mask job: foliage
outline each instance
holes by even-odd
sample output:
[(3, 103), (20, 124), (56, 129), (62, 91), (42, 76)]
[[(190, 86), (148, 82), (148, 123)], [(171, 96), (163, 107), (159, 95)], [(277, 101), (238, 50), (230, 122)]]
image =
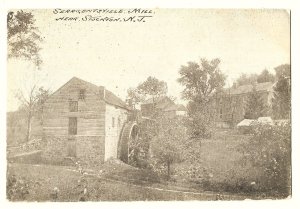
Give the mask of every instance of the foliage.
[(149, 76), (145, 82), (139, 84), (137, 88), (137, 92), (142, 95), (143, 95), (144, 98), (150, 97), (151, 98), (154, 100), (159, 97), (167, 94), (168, 89), (167, 84), (166, 82), (158, 80), (157, 78), (150, 76)]
[(257, 74), (253, 74), (247, 75), (249, 74), (242, 73), (236, 80), (234, 83), (234, 86), (250, 85), (254, 85), (252, 84), (256, 83), (257, 79)]
[(211, 104), (213, 94), (222, 89), (225, 84), (226, 76), (221, 72), (219, 68), (220, 60), (216, 59), (209, 61), (205, 59), (201, 59), (199, 64), (194, 62), (189, 62), (187, 66), (182, 66), (179, 72), (180, 76), (178, 82), (182, 84), (185, 88), (182, 94), (182, 98), (189, 100), (188, 109), (188, 114), (191, 120), (187, 122), (188, 131), (189, 135), (194, 138), (209, 137), (210, 135), (212, 124), (214, 119), (215, 111)]
[(220, 71), (219, 67), (220, 59), (214, 59), (210, 61), (205, 59), (201, 59), (200, 64), (193, 62), (188, 62), (188, 66), (181, 66), (179, 73), (180, 77), (177, 81), (185, 87), (184, 91), (182, 93), (182, 97), (187, 100), (198, 102), (203, 101), (208, 101), (210, 96), (217, 90), (222, 88), (225, 84), (225, 75)]
[(257, 83), (272, 82), (272, 84), (275, 80), (275, 76), (272, 74), (266, 69), (264, 69), (257, 77)]
[(49, 97), (51, 93), (52, 92), (48, 89), (44, 89), (44, 87), (40, 87), (36, 96), (37, 98), (36, 104), (36, 108), (34, 109), (36, 109), (35, 113), (38, 119), (40, 120), (42, 126), (43, 124), (43, 116), (44, 104)]
[(272, 100), (272, 105), (274, 119), (275, 118), (283, 119), (290, 118), (291, 104), (291, 80), (290, 69), (290, 65), (286, 64), (285, 65), (281, 65), (275, 68), (277, 81), (274, 87), (273, 88), (274, 92), (274, 96)]
[(8, 58), (23, 58), (31, 61), (39, 68), (41, 67), (42, 61), (39, 53), (41, 49), (39, 46), (43, 39), (39, 33), (38, 29), (35, 25), (35, 20), (33, 14), (30, 12), (25, 12), (21, 10), (16, 12), (9, 12), (7, 16), (7, 26), (8, 32), (7, 36), (8, 40)]
[(144, 102), (144, 96), (139, 93), (137, 88), (129, 88), (127, 91), (127, 96), (126, 101), (129, 106), (133, 109), (136, 109), (136, 105), (140, 104), (143, 100)]
[(7, 179), (7, 188), (6, 186), (7, 197), (9, 200), (16, 201), (16, 200), (19, 201), (25, 200), (27, 195), (29, 194), (29, 187), (28, 180), (20, 178), (18, 178), (14, 175), (9, 175)]
[(158, 134), (152, 139), (151, 144), (152, 166), (155, 169), (160, 168), (164, 169), (168, 180), (170, 179), (171, 173), (171, 165), (176, 162), (182, 161), (182, 151), (186, 138), (186, 133), (185, 128), (180, 118), (161, 118), (159, 124), (158, 130)]
[[(173, 192), (169, 191), (170, 187), (163, 184), (159, 184), (154, 178), (153, 180), (156, 185), (154, 187), (163, 188), (160, 190), (148, 188), (148, 184), (139, 181), (135, 181), (135, 178), (140, 179), (142, 175), (145, 180), (153, 178), (153, 174), (147, 170), (142, 170), (132, 169), (132, 172), (127, 172), (123, 173), (122, 178), (113, 178), (117, 171), (113, 170), (104, 178), (98, 175), (86, 175), (85, 177), (88, 182), (88, 195), (86, 200), (91, 201), (145, 201), (153, 200), (157, 201), (162, 200), (166, 201), (177, 200), (207, 200), (208, 198), (213, 199), (213, 197), (205, 197), (201, 194), (198, 195), (181, 192)], [(83, 192), (80, 188), (76, 189), (78, 184), (84, 185), (77, 182), (81, 175), (77, 172), (74, 172), (70, 167), (43, 165), (35, 166), (28, 164), (13, 164), (7, 168), (20, 178), (24, 179), (25, 178), (31, 182), (38, 185), (34, 186), (30, 186), (29, 194), (25, 196), (25, 201), (32, 202), (58, 201), (63, 202), (75, 202), (80, 200), (79, 194)], [(116, 170), (119, 170), (117, 166)], [(125, 178), (129, 178), (126, 181)], [(57, 198), (55, 197), (57, 192)]]
[(265, 69), (259, 74), (248, 74), (242, 73), (236, 80), (233, 85), (233, 87), (235, 87), (245, 85), (253, 85), (256, 83), (272, 82), (273, 83), (275, 79), (275, 76), (272, 74), (266, 69)]
[(271, 192), (273, 193), (286, 196), (290, 194), (291, 166), (291, 130), (290, 123), (280, 125), (276, 126), (266, 125), (257, 125), (253, 130), (253, 135), (249, 143), (245, 144), (243, 148), (244, 156), (244, 160), (250, 162), (252, 167), (258, 171), (261, 174), (256, 183), (257, 185), (256, 191)]
[(213, 123), (214, 119), (215, 111), (209, 104), (192, 102), (189, 102), (187, 109), (188, 109), (188, 113), (189, 119), (185, 121), (185, 124), (187, 128), (187, 132), (188, 136), (194, 139), (198, 139), (199, 140), (205, 138), (210, 138), (212, 133)]
[(264, 103), (263, 99), (259, 93), (257, 91), (254, 84), (252, 92), (249, 95), (247, 101), (245, 113), (244, 119), (256, 119), (265, 115), (266, 111), (266, 106)]
[(27, 113), (26, 114), (27, 123), (26, 136), (26, 141), (29, 141), (31, 136), (31, 128), (32, 118), (36, 115), (38, 119), (40, 119), (42, 125), (43, 121), (43, 109), (44, 103), (49, 96), (50, 95), (50, 91), (38, 86), (38, 84), (33, 84), (29, 89), (27, 92), (25, 90), (21, 90), (17, 91), (16, 95), (17, 99), (21, 102), (21, 105), (19, 111)]

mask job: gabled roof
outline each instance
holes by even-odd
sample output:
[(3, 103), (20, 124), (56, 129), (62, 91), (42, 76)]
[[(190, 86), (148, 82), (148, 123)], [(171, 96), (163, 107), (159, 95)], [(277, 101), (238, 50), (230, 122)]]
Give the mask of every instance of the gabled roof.
[(121, 107), (129, 110), (130, 109), (125, 102), (124, 102), (118, 97), (110, 91), (109, 90), (105, 90), (105, 101), (110, 104), (115, 105), (119, 107)]
[(186, 107), (184, 105), (180, 104), (173, 104), (175, 105), (171, 105), (171, 106), (166, 108), (166, 109), (163, 110), (165, 111), (187, 111)]
[(187, 111), (187, 109), (184, 105), (180, 104), (178, 104), (177, 107), (177, 111)]
[[(233, 95), (241, 94), (245, 94), (251, 92), (253, 89), (253, 85), (249, 84), (251, 85), (245, 85), (239, 86), (235, 88), (226, 89), (226, 93)], [(256, 91), (272, 91), (273, 85), (273, 83), (271, 82), (267, 82), (263, 83), (259, 83), (255, 84)]]
[(105, 90), (105, 94), (104, 101), (109, 104), (117, 106), (125, 109), (130, 110), (130, 109), (126, 104), (126, 103), (121, 100), (123, 99), (121, 99), (114, 94), (110, 91), (104, 88), (103, 86), (98, 86), (92, 83), (88, 82), (76, 77), (74, 77), (71, 79), (65, 84), (52, 94), (52, 95), (54, 94), (69, 83), (73, 81), (77, 81), (84, 84), (92, 89), (93, 89), (98, 92), (102, 89), (103, 91), (103, 87)]
[[(175, 104), (169, 97), (165, 96), (160, 96), (162, 97), (155, 98), (155, 102), (154, 102), (156, 106), (156, 108), (163, 109), (164, 109)], [(153, 104), (153, 100), (154, 99), (150, 98), (148, 99), (144, 102), (143, 102), (142, 106), (143, 105)]]

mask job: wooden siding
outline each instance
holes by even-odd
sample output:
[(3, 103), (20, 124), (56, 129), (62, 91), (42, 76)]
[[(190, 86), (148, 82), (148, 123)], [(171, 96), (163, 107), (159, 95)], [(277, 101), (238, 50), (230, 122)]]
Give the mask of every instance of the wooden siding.
[[(68, 136), (68, 129), (69, 117), (77, 117), (77, 135), (82, 136), (105, 136), (105, 102), (101, 99), (99, 95), (98, 88), (95, 88), (80, 81), (81, 80), (74, 79), (69, 82), (56, 92), (46, 101), (44, 109), (44, 125), (43, 129), (46, 136)], [(78, 112), (70, 112), (69, 105), (69, 101), (78, 101)], [(85, 89), (85, 99), (83, 100), (79, 98), (81, 89)]]

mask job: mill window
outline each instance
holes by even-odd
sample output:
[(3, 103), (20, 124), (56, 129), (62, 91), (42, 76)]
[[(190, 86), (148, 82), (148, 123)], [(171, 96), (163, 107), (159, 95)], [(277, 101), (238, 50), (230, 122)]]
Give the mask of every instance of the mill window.
[(69, 111), (72, 112), (77, 112), (78, 110), (78, 102), (76, 101), (69, 101)]
[(77, 133), (77, 118), (75, 117), (70, 117), (69, 120), (69, 126), (68, 131), (69, 135), (76, 135)]
[(86, 90), (84, 89), (80, 89), (79, 94), (79, 98), (77, 99), (81, 100), (85, 100), (86, 94)]

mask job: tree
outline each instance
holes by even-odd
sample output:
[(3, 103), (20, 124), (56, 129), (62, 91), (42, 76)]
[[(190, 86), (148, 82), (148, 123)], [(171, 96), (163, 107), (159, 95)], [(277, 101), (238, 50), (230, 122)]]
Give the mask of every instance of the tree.
[(129, 106), (133, 108), (134, 109), (136, 109), (136, 105), (137, 105), (143, 101), (143, 98), (141, 94), (139, 94), (137, 89), (135, 88), (129, 88), (127, 91), (127, 96), (126, 100)]
[(126, 101), (129, 106), (133, 109), (136, 109), (136, 105), (140, 104), (143, 100), (144, 100), (143, 95), (142, 95), (138, 92), (137, 88), (129, 88), (127, 91), (127, 96)]
[(33, 85), (29, 90), (29, 91), (25, 96), (25, 93), (24, 92), (20, 90), (16, 93), (16, 97), (18, 98), (21, 103), (21, 107), (26, 111), (27, 115), (27, 124), (26, 137), (26, 141), (30, 141), (31, 127), (32, 118), (34, 113), (36, 102), (38, 98), (37, 95), (37, 91), (38, 87), (35, 85)]
[(43, 116), (44, 104), (49, 97), (51, 93), (52, 92), (48, 89), (44, 89), (44, 87), (40, 87), (36, 96), (37, 97), (36, 108), (36, 112), (35, 110), (37, 118), (40, 120), (41, 125), (43, 125), (44, 120)]
[(275, 76), (272, 74), (266, 69), (264, 69), (257, 77), (257, 83), (271, 82), (273, 83), (275, 79)]
[(290, 118), (291, 106), (291, 81), (290, 66), (289, 64), (285, 64), (279, 66), (275, 68), (276, 74), (276, 80), (277, 80), (273, 88), (274, 92), (274, 95), (272, 101), (272, 107), (274, 119), (275, 118), (283, 119)]
[(41, 123), (43, 123), (42, 113), (43, 109), (44, 102), (45, 102), (49, 95), (49, 90), (44, 90), (44, 88), (43, 87), (39, 87), (38, 84), (34, 84), (27, 90), (29, 91), (19, 89), (16, 94), (17, 99), (21, 102), (21, 104), (20, 109), (24, 110), (26, 112), (27, 122), (26, 136), (26, 141), (29, 141), (31, 136), (31, 128), (32, 120), (36, 112), (40, 120), (41, 118)]
[(181, 66), (179, 73), (180, 77), (177, 81), (185, 87), (182, 93), (182, 98), (189, 101), (188, 108), (188, 112), (190, 119), (188, 123), (188, 127), (191, 137), (199, 138), (204, 137), (210, 136), (211, 126), (214, 119), (215, 112), (215, 108), (212, 107), (212, 103), (213, 95), (217, 92), (221, 90), (225, 84), (226, 76), (221, 72), (219, 68), (220, 60), (216, 59), (209, 61), (205, 59), (201, 59), (199, 63), (192, 62), (188, 62), (188, 66)]
[(137, 88), (137, 92), (142, 95), (146, 98), (150, 98), (149, 97), (153, 99), (153, 103), (159, 97), (167, 94), (168, 89), (167, 84), (166, 82), (158, 80), (157, 78), (150, 76), (149, 76), (145, 82), (139, 84)]
[(136, 107), (143, 101), (144, 101), (144, 97), (138, 92), (137, 88), (129, 88), (127, 91), (127, 95), (126, 102), (128, 106), (132, 109), (129, 115), (128, 116), (129, 120), (133, 121), (137, 121), (139, 120), (138, 116), (138, 112), (139, 112)]
[(266, 105), (265, 105), (261, 96), (257, 91), (255, 86), (253, 86), (253, 89), (251, 93), (249, 94), (246, 106), (245, 114), (244, 118), (247, 119), (257, 119), (257, 118), (265, 115), (266, 111)]
[(146, 81), (145, 81), (137, 86), (137, 91), (141, 96), (142, 94), (142, 98), (146, 99), (150, 99), (152, 101), (152, 105), (151, 110), (148, 111), (150, 112), (152, 118), (156, 117), (158, 109), (155, 107), (159, 97), (166, 96), (168, 89), (167, 84), (165, 81), (159, 80), (157, 78), (149, 76)]
[(226, 78), (224, 74), (220, 71), (219, 67), (220, 59), (214, 59), (210, 61), (205, 59), (201, 59), (200, 64), (193, 62), (188, 62), (188, 66), (181, 66), (179, 73), (180, 75), (178, 82), (186, 87), (182, 93), (183, 99), (200, 102), (209, 100), (211, 95), (217, 90), (222, 88), (225, 84), (225, 80)]
[(256, 74), (251, 74), (249, 75), (244, 73), (242, 74), (241, 74), (235, 82), (236, 86), (249, 85), (254, 85), (257, 81), (257, 79), (258, 75)]
[(166, 171), (167, 179), (169, 180), (171, 176), (171, 165), (176, 162), (181, 162), (182, 158), (181, 154), (186, 140), (186, 132), (185, 128), (181, 119), (175, 118), (166, 118), (162, 117), (159, 121), (158, 134), (151, 140), (151, 147), (152, 159), (154, 159), (154, 165), (156, 168), (162, 166)]
[(16, 12), (9, 12), (7, 16), (7, 26), (8, 32), (7, 36), (8, 42), (8, 58), (24, 58), (25, 60), (29, 60), (33, 62), (39, 69), (41, 67), (42, 61), (39, 53), (41, 49), (40, 44), (43, 40), (40, 34), (38, 29), (35, 25), (35, 20), (33, 14), (30, 12), (25, 12), (21, 10)]
[(233, 86), (234, 88), (239, 86), (246, 85), (253, 85), (256, 83), (273, 82), (274, 82), (275, 78), (276, 77), (272, 74), (266, 69), (265, 69), (259, 74), (248, 74), (242, 73), (236, 80), (233, 84)]

